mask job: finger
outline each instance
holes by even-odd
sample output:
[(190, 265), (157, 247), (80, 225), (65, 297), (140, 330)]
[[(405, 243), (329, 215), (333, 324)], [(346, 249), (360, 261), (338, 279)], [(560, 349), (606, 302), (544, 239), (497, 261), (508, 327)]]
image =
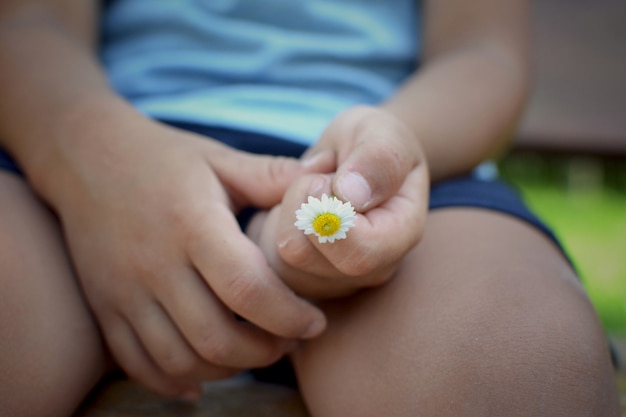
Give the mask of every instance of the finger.
[(199, 384), (182, 380), (177, 380), (164, 374), (148, 356), (142, 345), (130, 326), (122, 317), (117, 316), (108, 320), (108, 325), (103, 328), (104, 334), (114, 358), (129, 377), (149, 389), (163, 396), (170, 397), (178, 397), (190, 399), (199, 398), (201, 394), (201, 388)]
[(169, 314), (178, 325), (181, 332), (199, 357), (207, 363), (228, 368), (247, 369), (267, 366), (275, 362), (291, 349), (293, 342), (278, 338), (247, 323), (237, 320), (232, 312), (225, 307), (215, 296), (199, 275), (192, 271), (188, 271), (189, 278), (178, 281), (177, 285), (171, 289), (170, 294), (162, 296)]
[(201, 381), (220, 379), (235, 375), (241, 369), (235, 369), (208, 362), (200, 358), (186, 341), (170, 318), (158, 303), (154, 301), (144, 308), (137, 310), (133, 320), (135, 331), (144, 348), (158, 368), (165, 374), (173, 378)]
[[(224, 213), (218, 218), (215, 212), (210, 224), (198, 225), (197, 237), (188, 251), (192, 263), (221, 301), (233, 311), (252, 323), (276, 335), (288, 338), (305, 338), (317, 336), (325, 327), (325, 318), (322, 312), (310, 303), (295, 295), (272, 271), (258, 247), (239, 232), (216, 234), (213, 227), (216, 221), (223, 225), (223, 230), (237, 230), (237, 223), (230, 213)], [(219, 256), (215, 253), (219, 247)]]
[(317, 153), (315, 156), (301, 160), (296, 158), (280, 157), (264, 155), (256, 155), (234, 150), (218, 143), (212, 143), (212, 149), (207, 154), (207, 159), (225, 186), (231, 191), (231, 195), (239, 198), (238, 205), (242, 206), (249, 205), (260, 207), (270, 207), (280, 202), (286, 189), (293, 180), (303, 174), (314, 172), (329, 172), (335, 169), (335, 154), (329, 150)]
[(396, 193), (403, 183), (406, 176), (413, 168), (423, 160), (418, 144), (413, 140), (413, 134), (404, 126), (387, 114), (367, 107), (356, 107), (337, 118), (325, 131), (320, 141), (323, 147), (338, 149), (338, 167), (333, 182), (333, 193), (344, 201), (350, 201), (357, 211), (362, 212), (378, 205)]
[[(318, 174), (300, 177), (289, 189), (281, 205), (269, 212), (266, 222), (278, 225), (270, 228), (263, 236), (262, 247), (265, 253), (269, 252), (271, 243), (264, 239), (274, 239), (275, 251), (278, 255), (270, 256), (270, 265), (276, 270), (284, 281), (299, 293), (309, 297), (320, 298), (347, 296), (362, 288), (379, 284), (388, 278), (391, 271), (389, 258), (382, 258), (373, 263), (372, 258), (373, 247), (372, 242), (357, 240), (350, 230), (348, 239), (336, 241), (332, 244), (320, 244), (316, 235), (306, 235), (294, 226), (295, 212), (309, 196), (319, 197), (324, 193), (329, 193), (331, 176)], [(363, 215), (357, 214), (356, 229), (361, 222), (367, 222)], [(271, 235), (272, 229), (279, 230), (278, 239)], [(387, 245), (388, 235), (385, 241), (377, 243), (383, 247)], [(368, 252), (368, 256), (361, 256)]]
[(329, 278), (339, 275), (333, 266), (324, 256), (310, 238), (294, 226), (296, 210), (300, 208), (301, 204), (306, 201), (308, 196), (321, 197), (322, 193), (331, 194), (331, 175), (316, 174), (303, 176), (297, 179), (289, 188), (279, 208), (270, 212), (268, 221), (273, 222), (278, 225), (276, 229), (276, 236), (272, 235), (271, 231), (266, 233), (262, 238), (262, 245), (267, 248), (272, 244), (276, 246), (280, 261), (284, 261), (284, 265), (272, 258), (270, 264), (273, 269), (279, 268), (281, 277), (291, 267), (315, 276)]
[[(299, 295), (316, 299), (344, 296), (354, 292), (357, 288), (350, 282), (331, 265), (300, 230), (296, 230), (293, 224), (293, 211), (289, 208), (286, 215), (281, 205), (275, 207), (267, 214), (266, 221), (267, 227), (258, 243), (272, 269), (280, 276), (282, 280)], [(289, 236), (284, 235), (278, 240), (276, 234), (280, 220), (286, 217), (290, 219)]]
[[(366, 275), (375, 270), (384, 271), (386, 267), (394, 264), (416, 245), (423, 232), (428, 208), (428, 177), (423, 170), (418, 169), (410, 172), (398, 193), (379, 206), (368, 211), (363, 215), (359, 215), (355, 227), (350, 229), (348, 238), (343, 240), (335, 241), (332, 246), (314, 243), (320, 252), (341, 272), (350, 276), (357, 276)], [(384, 274), (370, 278), (383, 280), (387, 278)]]
[[(397, 193), (382, 204), (362, 214), (357, 214), (356, 226), (349, 231), (347, 239), (337, 240), (332, 244), (320, 243), (315, 235), (306, 236), (293, 226), (293, 215), (286, 214), (278, 220), (280, 232), (277, 247), (281, 259), (288, 265), (324, 278), (320, 282), (335, 281), (334, 286), (341, 279), (355, 286), (354, 280), (348, 280), (345, 276), (358, 277), (357, 288), (380, 284), (388, 278), (394, 264), (415, 245), (422, 233), (428, 205), (428, 177), (423, 166), (419, 166), (406, 177), (405, 182)], [(288, 214), (292, 214), (309, 195), (319, 197), (323, 192), (327, 193), (331, 179), (327, 174), (326, 175), (304, 176), (294, 182), (287, 193), (281, 208)]]

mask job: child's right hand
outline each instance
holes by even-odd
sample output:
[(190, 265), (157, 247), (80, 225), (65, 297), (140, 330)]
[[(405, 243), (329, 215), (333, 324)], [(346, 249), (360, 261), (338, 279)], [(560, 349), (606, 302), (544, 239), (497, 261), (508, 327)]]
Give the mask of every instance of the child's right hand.
[[(380, 286), (391, 279), (406, 254), (416, 246), (423, 234), (427, 215), (430, 183), (427, 163), (420, 141), (403, 122), (384, 109), (358, 105), (337, 115), (324, 132), (319, 142), (307, 152), (308, 157), (330, 150), (337, 158), (337, 170), (332, 174), (301, 176), (289, 187), (281, 203), (267, 212), (260, 212), (251, 220), (247, 232), (263, 251), (271, 266), (288, 286), (302, 296), (319, 299), (345, 297), (365, 288)], [(320, 243), (314, 234), (306, 235), (294, 226), (295, 213), (310, 195), (319, 198), (322, 194), (335, 195), (342, 201), (350, 201), (357, 212), (354, 229), (348, 231), (348, 238), (329, 243)]]
[(324, 170), (333, 158), (324, 158), (305, 166), (295, 160), (248, 155), (198, 136), (147, 121), (131, 128), (112, 127), (117, 133), (100, 132), (89, 140), (91, 146), (65, 150), (65, 161), (49, 182), (56, 191), (48, 193), (50, 203), (61, 219), (71, 254), (84, 291), (115, 359), (130, 376), (159, 393), (170, 396), (198, 396), (201, 381), (229, 376), (243, 369), (266, 366), (280, 358), (294, 344), (293, 339), (315, 337), (326, 325), (322, 313), (289, 290), (268, 266), (260, 250), (241, 233), (233, 212), (247, 204), (268, 207), (279, 202), (287, 185), (300, 173)]

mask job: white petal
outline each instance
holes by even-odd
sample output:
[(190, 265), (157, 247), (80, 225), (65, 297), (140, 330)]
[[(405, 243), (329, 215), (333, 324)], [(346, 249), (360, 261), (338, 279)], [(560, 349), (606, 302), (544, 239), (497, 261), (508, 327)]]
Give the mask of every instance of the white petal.
[[(300, 209), (296, 210), (296, 221), (294, 224), (298, 229), (303, 230), (306, 235), (313, 234), (317, 235), (319, 243), (324, 243), (328, 242), (332, 243), (336, 240), (345, 239), (347, 231), (351, 228), (355, 226), (354, 222), (357, 218), (353, 206), (348, 202), (344, 203), (334, 196), (330, 197), (324, 193), (319, 200), (311, 195), (307, 199), (308, 203), (302, 203)], [(321, 236), (313, 229), (313, 223), (318, 216), (324, 213), (329, 213), (337, 215), (340, 220), (340, 227), (334, 235), (328, 236)]]

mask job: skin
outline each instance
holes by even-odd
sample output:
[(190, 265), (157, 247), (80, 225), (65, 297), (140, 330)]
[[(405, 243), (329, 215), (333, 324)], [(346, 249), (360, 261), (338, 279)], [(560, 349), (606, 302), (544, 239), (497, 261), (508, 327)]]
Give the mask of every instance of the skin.
[(321, 304), (327, 314), (329, 326), (320, 337), (305, 343), (292, 356), (302, 394), (312, 416), (516, 416), (620, 416), (619, 404), (603, 334), (591, 307), (572, 272), (552, 243), (538, 232), (516, 219), (484, 210), (455, 208), (434, 211), (429, 215), (422, 241), (402, 262), (393, 278), (384, 286), (362, 291), (348, 299), (330, 300)]
[[(542, 234), (516, 219), (470, 208), (426, 213), (429, 184), (464, 172), (502, 148), (522, 109), (527, 87), (526, 2), (440, 0), (426, 2), (424, 66), (386, 102), (377, 107), (357, 107), (337, 116), (303, 161), (247, 155), (201, 137), (164, 126), (142, 116), (109, 89), (94, 54), (97, 3), (82, 0), (6, 1), (0, 7), (0, 141), (26, 171), (26, 181), (0, 172), (1, 289), (15, 302), (0, 305), (2, 334), (0, 372), (0, 414), (68, 416), (112, 360), (138, 382), (163, 395), (197, 398), (201, 381), (226, 377), (248, 368), (268, 365), (290, 351), (312, 416), (415, 415), (620, 415), (600, 326), (571, 269), (556, 248)], [(293, 229), (293, 212), (306, 195), (328, 191), (352, 202), (361, 214), (348, 239), (324, 247)], [(239, 231), (234, 214), (248, 204), (267, 209), (253, 220), (248, 237)], [(34, 401), (25, 401), (35, 387), (44, 394)], [(45, 316), (46, 326), (30, 325)], [(63, 378), (68, 384), (45, 383)], [(32, 253), (33, 262), (19, 262)]]
[[(277, 360), (292, 348), (295, 339), (315, 337), (326, 327), (323, 312), (293, 293), (268, 266), (260, 250), (240, 231), (234, 215), (240, 207), (251, 204), (267, 208), (278, 202), (292, 179), (306, 172), (322, 172), (333, 167), (332, 157), (321, 156), (305, 162), (288, 159), (245, 155), (208, 139), (163, 126), (142, 116), (110, 91), (93, 53), (96, 2), (2, 2), (0, 38), (0, 78), (5, 93), (0, 111), (0, 134), (5, 148), (16, 157), (26, 173), (29, 188), (54, 212), (53, 223), (60, 227), (73, 268), (57, 272), (70, 280), (78, 281), (113, 358), (134, 380), (163, 395), (193, 398), (200, 394), (200, 381), (226, 377), (248, 368), (265, 366)], [(7, 244), (7, 262), (19, 261), (21, 252)], [(60, 302), (50, 314), (62, 314), (67, 307)], [(2, 273), (3, 282), (19, 279), (14, 274)], [(23, 239), (17, 232), (9, 231), (13, 239)], [(34, 301), (28, 308), (40, 309)], [(237, 321), (235, 313), (248, 321)]]

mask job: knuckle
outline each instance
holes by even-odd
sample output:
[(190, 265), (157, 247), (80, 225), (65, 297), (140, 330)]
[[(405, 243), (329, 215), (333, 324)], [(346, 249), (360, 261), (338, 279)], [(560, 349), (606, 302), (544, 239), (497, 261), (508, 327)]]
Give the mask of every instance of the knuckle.
[(341, 261), (336, 267), (339, 272), (349, 277), (358, 277), (363, 276), (369, 274), (374, 270), (369, 260), (365, 259), (349, 259), (351, 260)]
[(298, 163), (295, 159), (282, 156), (273, 157), (273, 163), (268, 165), (268, 174), (270, 178), (279, 180), (284, 174), (289, 173), (293, 171), (299, 167)]
[(227, 337), (217, 337), (213, 334), (206, 334), (198, 343), (197, 348), (198, 354), (209, 363), (215, 365), (228, 366), (232, 361), (232, 356), (233, 348)]
[(278, 256), (287, 264), (296, 268), (301, 268), (306, 266), (312, 258), (314, 250), (307, 239), (299, 239), (296, 241), (290, 240), (286, 244), (278, 246)]
[(270, 351), (260, 356), (256, 360), (255, 368), (263, 368), (268, 367), (280, 360), (284, 356), (285, 356), (284, 352), (277, 350)]
[(396, 177), (404, 174), (409, 165), (407, 157), (408, 153), (404, 151), (402, 145), (396, 146), (389, 146), (390, 140), (393, 140), (393, 136), (381, 131), (380, 135), (387, 138), (380, 142), (371, 144), (371, 152), (375, 157), (375, 161), (377, 165), (377, 169), (382, 169), (384, 174), (392, 177)]
[(394, 165), (398, 167), (405, 167), (416, 163), (416, 151), (413, 147), (415, 140), (406, 141), (407, 137), (412, 138), (413, 134), (409, 128), (388, 114), (375, 110), (370, 110), (364, 113), (365, 117), (361, 117), (356, 123), (355, 128), (355, 134), (367, 140), (363, 141), (372, 145), (375, 149), (377, 155), (382, 163), (386, 162)]
[(197, 244), (203, 242), (202, 235), (203, 237), (205, 231), (203, 226), (205, 226), (206, 211), (198, 207), (194, 207), (183, 204), (174, 204), (169, 209), (167, 217), (167, 222), (172, 226), (172, 230), (177, 230), (184, 241)]
[(274, 187), (279, 186), (290, 180), (295, 172), (300, 168), (300, 164), (295, 159), (282, 156), (272, 156), (270, 162), (264, 165), (265, 167), (265, 178), (268, 184)]
[(198, 365), (196, 361), (187, 356), (181, 355), (174, 352), (167, 352), (159, 362), (160, 367), (164, 373), (170, 376), (178, 378), (179, 377), (183, 378), (191, 375)]
[(144, 377), (145, 371), (144, 366), (135, 361), (128, 361), (123, 364), (124, 372), (131, 378), (137, 380), (141, 380), (145, 379)]
[(113, 307), (121, 313), (126, 313), (134, 311), (133, 307), (138, 305), (137, 301), (140, 298), (138, 292), (137, 287), (133, 285), (113, 285), (110, 291), (111, 299), (107, 300), (108, 306), (106, 307)]
[(363, 250), (344, 257), (335, 264), (336, 269), (343, 274), (350, 277), (359, 277), (372, 274), (378, 268), (379, 264), (378, 257), (374, 256), (369, 250)]
[(154, 251), (148, 248), (147, 245), (135, 245), (123, 253), (119, 255), (119, 259), (114, 264), (111, 271), (111, 278), (117, 281), (120, 285), (114, 286), (116, 289), (116, 296), (119, 300), (132, 301), (127, 299), (133, 297), (137, 294), (125, 292), (131, 286), (128, 281), (128, 277), (136, 277), (135, 285), (144, 285), (157, 279), (164, 269), (165, 265), (165, 260), (156, 256)]
[(210, 235), (210, 227), (206, 227), (206, 222), (202, 219), (198, 219), (193, 227), (186, 227), (179, 229), (182, 235), (182, 240), (185, 250), (191, 257), (200, 256), (203, 254), (207, 253), (207, 249), (211, 247), (208, 238)]
[(227, 294), (229, 307), (237, 312), (241, 312), (243, 310), (247, 310), (256, 305), (257, 305), (262, 293), (262, 281), (259, 277), (253, 278), (255, 275), (246, 270), (233, 274), (227, 282)]

